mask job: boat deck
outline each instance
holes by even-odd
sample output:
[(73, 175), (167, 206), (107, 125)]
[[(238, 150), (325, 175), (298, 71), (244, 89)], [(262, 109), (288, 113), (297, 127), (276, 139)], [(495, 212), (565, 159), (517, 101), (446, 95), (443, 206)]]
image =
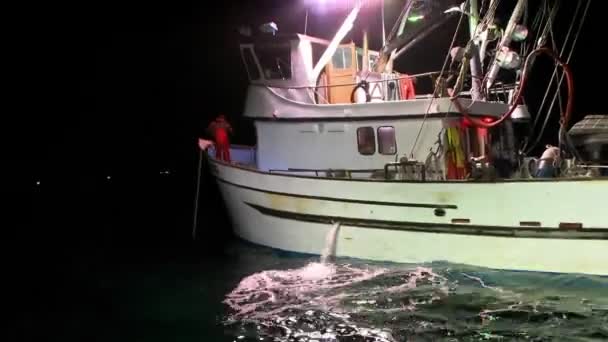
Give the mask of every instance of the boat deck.
[[(326, 178), (366, 179), (376, 179), (380, 180), (393, 179), (399, 179), (399, 173), (396, 168), (405, 164), (403, 163), (389, 163), (382, 168), (374, 169), (310, 169), (300, 168), (274, 169), (264, 170), (257, 167), (256, 158), (256, 150), (255, 146), (238, 145), (234, 144), (230, 146), (231, 164), (239, 167), (261, 172), (265, 172), (275, 174), (283, 174), (297, 176), (302, 176)], [(214, 158), (215, 152), (212, 146), (208, 151), (209, 157)], [(411, 175), (408, 179), (415, 180), (415, 176)]]

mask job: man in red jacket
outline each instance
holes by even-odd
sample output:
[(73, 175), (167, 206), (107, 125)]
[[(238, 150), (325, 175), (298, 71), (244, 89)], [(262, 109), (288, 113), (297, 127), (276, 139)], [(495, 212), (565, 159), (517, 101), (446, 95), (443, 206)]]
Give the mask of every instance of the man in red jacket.
[(229, 146), (230, 148), (229, 136), (233, 131), (231, 125), (226, 121), (225, 116), (221, 113), (209, 126), (210, 134), (215, 138), (216, 158), (225, 161), (230, 162), (230, 155)]

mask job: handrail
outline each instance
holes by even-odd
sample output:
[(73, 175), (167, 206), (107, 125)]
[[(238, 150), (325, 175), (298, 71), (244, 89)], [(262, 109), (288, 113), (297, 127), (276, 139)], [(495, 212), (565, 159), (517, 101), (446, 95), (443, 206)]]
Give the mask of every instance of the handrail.
[(230, 148), (236, 149), (247, 150), (255, 150), (256, 148), (256, 146), (247, 145), (243, 144), (239, 144), (231, 143), (230, 146)]
[[(356, 173), (372, 173), (380, 171), (382, 169), (311, 169), (289, 168), (287, 169), (269, 169), (268, 171), (269, 173), (278, 172), (290, 173), (301, 172), (314, 172), (316, 177), (319, 177), (319, 172), (344, 172), (351, 179), (351, 174)], [(392, 166), (398, 167), (399, 166), (421, 166), (421, 180), (426, 182), (426, 166), (422, 163), (415, 161), (404, 161), (402, 162), (389, 162), (384, 165), (384, 178), (388, 180), (388, 168)]]
[(371, 173), (379, 171), (381, 169), (307, 169), (291, 168), (286, 169), (269, 169), (268, 171), (269, 173), (278, 172), (283, 172), (287, 173), (292, 172), (292, 173), (299, 172), (314, 172), (317, 177), (319, 176), (319, 172), (343, 172), (348, 175), (348, 178), (352, 178), (349, 176), (353, 173)]
[[(349, 83), (326, 85), (320, 85), (298, 86), (271, 86), (266, 84), (254, 83), (249, 84), (252, 86), (267, 87), (279, 89), (302, 89), (325, 88), (338, 87), (351, 86), (355, 86), (359, 83), (355, 82), (353, 83)], [(366, 81), (368, 83), (379, 83), (398, 80), (405, 79), (412, 79), (424, 77), (428, 77), (440, 74), (438, 70), (433, 72), (429, 72), (417, 74), (408, 75), (400, 77), (396, 77), (391, 79), (376, 80)]]
[(340, 168), (336, 169), (332, 168), (322, 169), (310, 169), (292, 168), (288, 168), (287, 171), (303, 172), (310, 171), (321, 171), (325, 172), (330, 171), (343, 171), (356, 172), (354, 173), (361, 172), (359, 173), (378, 171), (378, 169), (346, 169)]
[(269, 172), (324, 172), (331, 172), (346, 171), (354, 173), (359, 173), (372, 172), (380, 170), (381, 169), (325, 169), (305, 169), (293, 168), (290, 168), (286, 169), (269, 169)]

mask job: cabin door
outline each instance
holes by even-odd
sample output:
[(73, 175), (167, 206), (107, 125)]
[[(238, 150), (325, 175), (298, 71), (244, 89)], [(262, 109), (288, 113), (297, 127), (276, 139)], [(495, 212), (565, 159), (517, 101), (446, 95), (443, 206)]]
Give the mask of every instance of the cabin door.
[(338, 47), (326, 69), (328, 86), (328, 97), (329, 103), (351, 103), (351, 94), (354, 88), (355, 79), (357, 71), (357, 62), (354, 42), (349, 44), (343, 44)]

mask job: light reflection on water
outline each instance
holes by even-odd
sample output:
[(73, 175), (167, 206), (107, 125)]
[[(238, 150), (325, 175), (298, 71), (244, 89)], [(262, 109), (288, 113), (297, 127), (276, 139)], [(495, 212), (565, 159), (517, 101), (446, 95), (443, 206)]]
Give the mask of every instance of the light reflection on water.
[(224, 301), (228, 308), (224, 323), (229, 334), (240, 341), (319, 341), (437, 341), (528, 340), (535, 341), (566, 340), (570, 337), (588, 340), (608, 340), (608, 278), (519, 272), (505, 272), (446, 264), (420, 265), (378, 264), (338, 259), (335, 264), (324, 264), (308, 260), (299, 267), (258, 272), (244, 278), (226, 297)]

